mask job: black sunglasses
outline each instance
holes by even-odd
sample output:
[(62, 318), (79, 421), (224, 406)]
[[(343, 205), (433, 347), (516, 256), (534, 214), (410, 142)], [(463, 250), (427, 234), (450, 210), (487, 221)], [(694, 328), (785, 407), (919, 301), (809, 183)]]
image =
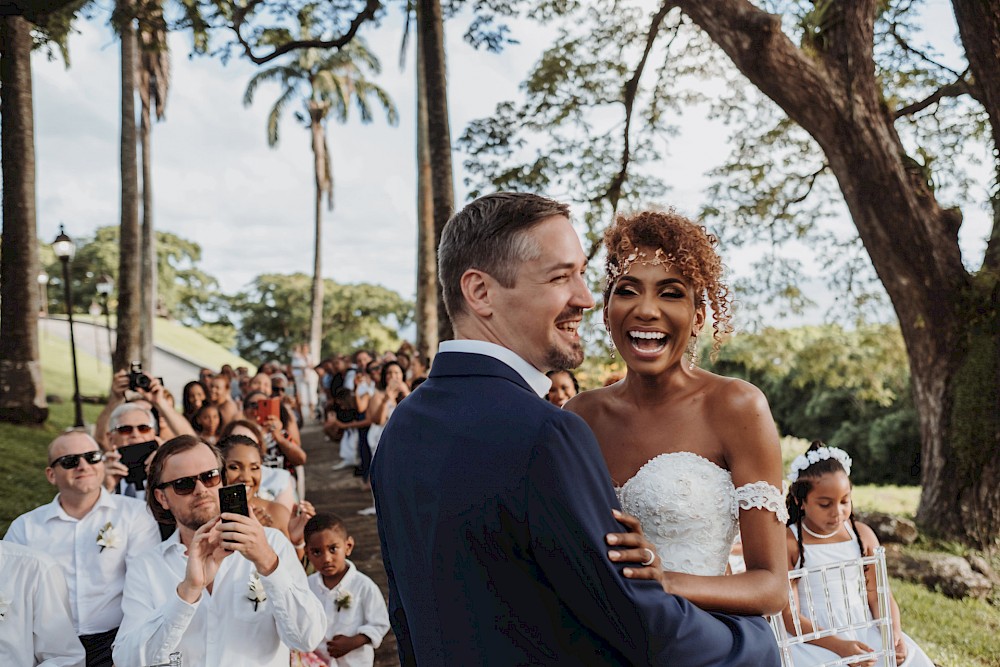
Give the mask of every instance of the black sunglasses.
[(197, 481), (200, 480), (206, 488), (212, 488), (221, 484), (222, 478), (220, 470), (216, 468), (201, 473), (193, 476), (182, 477), (171, 481), (158, 484), (155, 488), (161, 490), (169, 486), (179, 495), (186, 495), (190, 494), (195, 490)]
[(153, 427), (148, 424), (140, 424), (135, 426), (131, 425), (118, 425), (114, 430), (118, 433), (124, 435), (130, 435), (135, 430), (141, 434), (146, 434), (152, 431)]
[(99, 450), (95, 450), (86, 453), (65, 455), (54, 460), (49, 464), (51, 468), (58, 464), (58, 465), (67, 470), (74, 469), (78, 467), (81, 458), (91, 465), (95, 465), (105, 460), (105, 454)]

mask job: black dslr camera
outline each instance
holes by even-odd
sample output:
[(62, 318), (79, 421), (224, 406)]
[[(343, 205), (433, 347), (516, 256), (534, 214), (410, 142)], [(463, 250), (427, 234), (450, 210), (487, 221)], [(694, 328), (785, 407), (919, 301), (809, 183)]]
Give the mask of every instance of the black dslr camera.
[(151, 383), (151, 378), (142, 372), (142, 366), (140, 362), (133, 361), (130, 366), (129, 379), (129, 389), (133, 391), (140, 390), (149, 390)]

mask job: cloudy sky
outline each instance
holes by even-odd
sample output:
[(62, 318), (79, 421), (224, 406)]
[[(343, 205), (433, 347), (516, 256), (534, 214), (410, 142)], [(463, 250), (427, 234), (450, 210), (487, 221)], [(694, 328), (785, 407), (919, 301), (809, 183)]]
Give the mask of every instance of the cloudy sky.
[[(203, 250), (202, 268), (219, 279), (224, 292), (234, 293), (262, 272), (312, 271), (312, 162), (308, 133), (288, 112), (280, 128), (281, 143), (273, 150), (266, 144), (266, 118), (278, 87), (260, 87), (253, 107), (242, 106), (243, 90), (257, 68), (236, 58), (226, 65), (208, 57), (189, 57), (190, 39), (182, 33), (171, 36), (172, 78), (165, 122), (156, 125), (152, 142), (156, 227), (199, 242)], [(334, 167), (336, 209), (325, 214), (324, 275), (340, 282), (378, 282), (411, 298), (415, 290), (415, 120), (412, 44), (406, 71), (397, 66), (403, 21), (394, 15), (366, 37), (385, 68), (379, 83), (391, 93), (401, 114), (399, 127), (388, 127), (383, 115), (370, 125), (361, 125), (355, 117), (346, 125), (331, 124), (328, 139)], [(119, 45), (107, 25), (107, 12), (98, 12), (70, 41), (71, 68), (38, 54), (33, 61), (39, 234), (44, 241), (54, 238), (61, 222), (73, 237), (87, 237), (99, 226), (119, 223)], [(517, 97), (517, 87), (546, 44), (548, 32), (530, 24), (517, 27), (519, 42), (500, 55), (476, 51), (460, 40), (464, 24), (448, 33), (449, 96), (453, 136), (458, 136), (469, 120), (490, 114), (498, 101)], [(663, 164), (663, 176), (672, 186), (669, 203), (690, 214), (698, 210), (708, 180), (702, 175), (726, 157), (726, 127), (712, 127), (703, 118), (687, 118), (669, 153), (684, 158)], [(968, 205), (962, 239), (968, 254), (981, 255), (987, 220), (981, 208)], [(926, 22), (944, 37), (944, 47), (953, 44), (954, 24), (947, 1), (930, 0)], [(459, 173), (456, 178), (458, 205), (466, 199)], [(739, 273), (740, 258), (729, 258)]]

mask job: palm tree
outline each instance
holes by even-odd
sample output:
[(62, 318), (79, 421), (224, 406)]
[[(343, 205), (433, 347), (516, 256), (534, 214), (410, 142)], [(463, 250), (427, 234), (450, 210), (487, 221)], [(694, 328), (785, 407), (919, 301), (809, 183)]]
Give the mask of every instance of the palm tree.
[[(305, 49), (297, 52), (295, 60), (260, 71), (249, 81), (244, 98), (244, 105), (249, 106), (258, 87), (264, 82), (279, 81), (282, 91), (269, 113), (267, 129), (269, 146), (278, 144), (278, 123), (284, 109), (293, 100), (302, 100), (305, 113), (295, 116), (310, 128), (314, 158), (315, 192), (315, 237), (310, 326), (310, 348), (317, 354), (321, 354), (323, 287), (321, 265), (322, 201), (326, 195), (329, 210), (333, 210), (333, 177), (324, 124), (331, 113), (341, 123), (347, 122), (353, 101), (363, 123), (370, 123), (374, 117), (369, 100), (373, 97), (384, 108), (389, 124), (397, 124), (398, 112), (385, 90), (366, 78), (365, 71), (377, 76), (382, 69), (379, 61), (360, 38), (356, 38), (339, 50)], [(304, 13), (300, 16), (301, 30), (300, 40), (310, 39), (310, 17)]]
[(116, 25), (121, 41), (121, 137), (120, 160), (121, 169), (120, 252), (118, 279), (117, 343), (113, 359), (115, 369), (127, 368), (130, 361), (140, 359), (139, 331), (140, 327), (141, 269), (141, 249), (138, 207), (138, 171), (136, 149), (136, 129), (135, 98), (137, 65), (135, 20), (136, 12), (135, 0), (117, 0), (113, 21)]
[(163, 0), (149, 0), (143, 5), (138, 24), (139, 52), (138, 73), (138, 86), (141, 105), (139, 135), (141, 150), (142, 200), (141, 249), (141, 282), (142, 288), (140, 342), (141, 358), (145, 368), (152, 369), (153, 345), (153, 328), (158, 300), (157, 253), (153, 220), (151, 154), (152, 112), (155, 108), (156, 119), (163, 121), (170, 80), (170, 69), (166, 22), (163, 15)]

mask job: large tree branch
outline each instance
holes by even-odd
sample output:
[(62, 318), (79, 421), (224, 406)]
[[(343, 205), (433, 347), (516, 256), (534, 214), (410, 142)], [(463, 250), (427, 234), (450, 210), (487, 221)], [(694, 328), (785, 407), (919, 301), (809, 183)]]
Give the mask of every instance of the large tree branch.
[(259, 65), (266, 63), (294, 50), (306, 48), (317, 48), (324, 49), (341, 48), (353, 40), (361, 26), (365, 23), (374, 19), (378, 10), (382, 8), (382, 2), (378, 0), (367, 0), (366, 5), (350, 23), (346, 31), (338, 37), (326, 40), (322, 39), (292, 40), (275, 47), (271, 52), (259, 55), (254, 53), (252, 45), (242, 32), (247, 19), (258, 5), (262, 4), (265, 0), (253, 0), (243, 7), (239, 8), (235, 14), (230, 28), (235, 34), (237, 42), (242, 46), (244, 53), (249, 60)]
[[(988, 115), (993, 137), (994, 155), (1000, 155), (1000, 68), (997, 55), (1000, 51), (1000, 5), (982, 0), (952, 0), (961, 39), (966, 52), (972, 84), (976, 99), (982, 104)], [(982, 269), (1000, 273), (1000, 192), (995, 190), (993, 197), (994, 217), (993, 226)], [(995, 187), (1000, 190), (1000, 159), (994, 158)]]
[(631, 77), (625, 84), (623, 90), (623, 104), (625, 111), (625, 120), (623, 132), (623, 148), (620, 169), (604, 193), (591, 201), (595, 202), (602, 199), (608, 199), (611, 204), (613, 214), (617, 209), (623, 186), (627, 179), (629, 165), (631, 160), (630, 149), (630, 138), (631, 124), (635, 102), (639, 89), (640, 80), (662, 24), (672, 7), (666, 2), (653, 17), (646, 38), (642, 55)]
[(938, 102), (943, 98), (956, 97), (974, 93), (965, 77), (967, 72), (959, 75), (959, 79), (943, 86), (925, 98), (905, 106), (893, 112), (893, 117), (898, 118), (915, 114)]

